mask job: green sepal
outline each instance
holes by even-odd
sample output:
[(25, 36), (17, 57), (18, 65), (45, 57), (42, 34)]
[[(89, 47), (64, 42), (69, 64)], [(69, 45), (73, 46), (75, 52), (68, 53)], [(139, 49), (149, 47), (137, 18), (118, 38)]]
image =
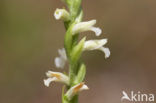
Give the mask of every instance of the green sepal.
[(84, 43), (86, 39), (86, 37), (85, 37), (82, 39), (81, 40), (72, 50), (71, 55), (71, 60), (74, 65), (76, 62), (77, 62), (81, 55), (84, 45)]
[(86, 66), (83, 64), (81, 64), (81, 65), (78, 72), (77, 76), (74, 82), (76, 84), (82, 82), (84, 80), (86, 72)]

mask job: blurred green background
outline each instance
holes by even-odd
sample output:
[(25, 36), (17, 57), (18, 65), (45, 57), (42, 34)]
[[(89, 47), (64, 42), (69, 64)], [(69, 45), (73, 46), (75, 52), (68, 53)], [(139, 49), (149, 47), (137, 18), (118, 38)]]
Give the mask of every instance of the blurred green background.
[[(99, 37), (95, 37), (94, 33), (90, 32), (84, 32), (81, 36), (87, 35), (87, 39), (91, 39), (108, 38), (109, 41), (107, 45), (111, 51), (111, 57), (105, 60), (103, 52), (93, 51), (83, 53), (83, 59), (87, 66), (87, 73), (85, 81), (91, 90), (80, 93), (80, 103), (121, 103), (122, 90), (124, 90), (129, 93), (132, 90), (136, 92), (139, 91), (142, 93), (151, 93), (156, 94), (156, 17), (156, 0), (83, 0), (82, 4), (84, 12), (84, 20), (98, 19), (96, 25), (103, 29), (103, 34)], [(67, 68), (63, 70), (56, 69), (54, 62), (54, 58), (58, 55), (57, 50), (63, 47), (63, 42), (65, 31), (62, 21), (56, 21), (53, 15), (56, 8), (61, 8), (66, 6), (59, 0), (0, 0), (0, 103), (61, 103), (61, 90), (62, 84), (53, 82), (49, 88), (45, 87), (43, 83), (43, 79), (46, 78), (45, 72), (49, 70), (60, 71), (68, 71)]]

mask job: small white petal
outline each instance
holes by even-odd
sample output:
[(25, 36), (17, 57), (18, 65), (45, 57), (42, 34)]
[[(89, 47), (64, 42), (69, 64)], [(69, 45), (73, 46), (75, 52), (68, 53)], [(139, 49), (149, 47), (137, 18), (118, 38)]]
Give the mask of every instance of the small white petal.
[(55, 60), (55, 64), (57, 68), (59, 68), (63, 69), (67, 60), (66, 52), (64, 48), (60, 49), (58, 51), (59, 54), (59, 57), (56, 57)]
[(95, 32), (96, 36), (100, 36), (102, 32), (102, 30), (100, 28), (96, 27), (91, 27), (91, 30)]
[(55, 60), (55, 64), (57, 68), (59, 68), (63, 69), (65, 64), (65, 63), (64, 59), (60, 58), (61, 57), (56, 57)]
[(65, 60), (67, 60), (66, 52), (64, 48), (60, 49), (59, 48), (58, 52), (60, 56), (61, 57)]
[(102, 51), (105, 53), (105, 58), (108, 58), (110, 56), (110, 52), (109, 48), (102, 47), (98, 49)]
[(56, 80), (56, 78), (47, 78), (49, 79), (45, 79), (44, 82), (45, 86), (49, 87), (49, 85), (51, 82)]

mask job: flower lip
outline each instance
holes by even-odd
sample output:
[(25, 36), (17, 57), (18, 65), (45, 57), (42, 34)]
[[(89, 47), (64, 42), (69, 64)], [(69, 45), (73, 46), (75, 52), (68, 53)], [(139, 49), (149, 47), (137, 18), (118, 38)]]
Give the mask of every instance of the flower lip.
[(102, 47), (98, 49), (105, 53), (105, 58), (108, 58), (110, 55), (111, 54), (109, 49), (110, 48)]
[(56, 80), (56, 78), (47, 78), (49, 79), (44, 79), (44, 82), (45, 86), (49, 87), (49, 85), (51, 82)]
[(91, 30), (95, 32), (96, 36), (100, 36), (102, 32), (102, 30), (100, 28), (96, 27), (91, 27)]

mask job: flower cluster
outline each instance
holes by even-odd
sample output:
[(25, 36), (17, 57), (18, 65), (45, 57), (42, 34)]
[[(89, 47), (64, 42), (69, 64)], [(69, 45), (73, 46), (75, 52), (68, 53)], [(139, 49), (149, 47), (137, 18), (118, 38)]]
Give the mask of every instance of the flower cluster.
[(64, 74), (59, 72), (48, 71), (46, 74), (46, 75), (48, 78), (44, 80), (44, 82), (45, 86), (49, 87), (50, 83), (53, 82), (60, 82), (66, 85), (67, 86), (67, 90), (65, 94), (63, 90), (63, 103), (66, 101), (65, 103), (73, 103), (67, 101), (72, 101), (73, 97), (81, 91), (85, 90), (89, 90), (88, 89), (87, 85), (84, 84), (83, 80), (85, 76), (86, 68), (83, 62), (80, 63), (80, 59), (82, 52), (87, 51), (95, 50), (99, 50), (103, 52), (105, 54), (105, 58), (107, 58), (110, 56), (110, 52), (109, 48), (105, 47), (106, 42), (107, 44), (107, 39), (103, 39), (97, 40), (98, 39), (92, 40), (86, 40), (86, 37), (85, 37), (79, 41), (78, 42), (78, 37), (79, 33), (85, 32), (88, 31), (93, 31), (95, 34), (95, 36), (99, 36), (102, 34), (102, 30), (98, 27), (95, 27), (96, 21), (97, 20), (93, 20), (82, 22), (82, 17), (83, 13), (81, 8), (80, 7), (80, 1), (82, 0), (65, 0), (67, 4), (69, 7), (69, 13), (67, 10), (63, 9), (58, 9), (58, 7), (55, 11), (54, 16), (56, 20), (60, 20), (64, 21), (67, 31), (65, 37), (65, 47), (61, 49), (58, 50), (58, 52), (59, 56), (55, 58), (55, 64), (57, 68), (61, 68), (62, 69), (64, 68), (67, 61), (69, 62), (69, 75)]
[[(69, 77), (66, 75), (62, 73), (58, 72), (48, 71), (47, 73), (46, 71), (46, 76), (49, 78), (45, 79), (44, 80), (44, 85), (48, 87), (49, 87), (50, 83), (53, 82), (59, 82), (64, 84), (68, 86), (69, 84)], [(65, 95), (70, 101), (71, 99), (71, 98), (79, 92), (84, 90), (88, 90), (89, 88), (82, 82), (80, 83), (79, 83), (69, 89)], [(65, 49), (63, 48), (61, 49), (59, 49), (58, 52), (60, 56), (55, 58), (55, 64), (57, 68), (64, 68), (65, 62), (67, 61), (67, 57), (65, 51)]]

